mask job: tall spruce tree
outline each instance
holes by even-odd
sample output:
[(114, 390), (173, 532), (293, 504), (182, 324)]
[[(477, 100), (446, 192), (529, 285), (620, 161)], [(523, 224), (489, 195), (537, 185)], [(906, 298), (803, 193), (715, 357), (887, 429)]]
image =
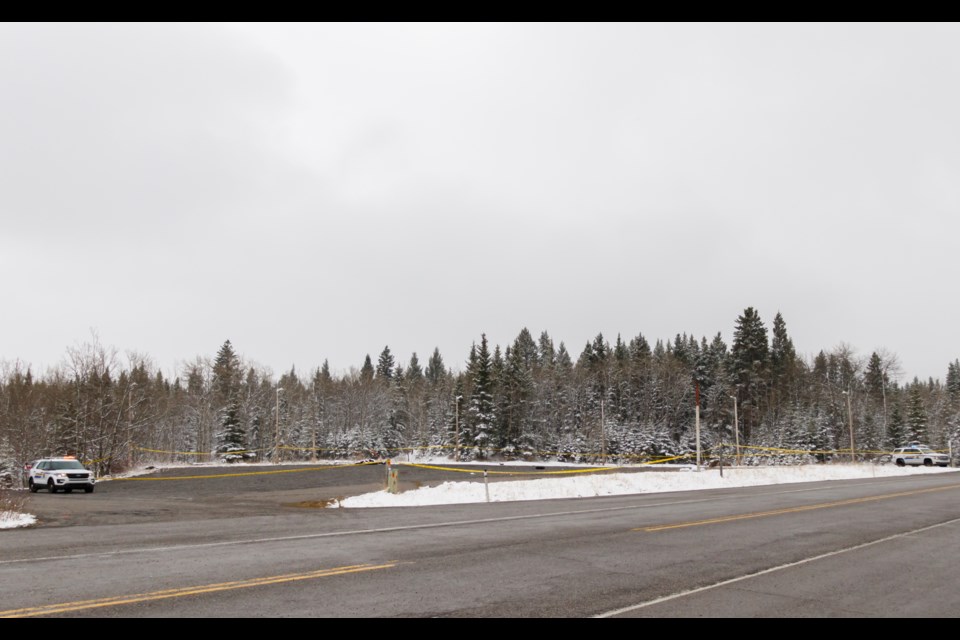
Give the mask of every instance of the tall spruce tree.
[(767, 390), (769, 379), (769, 349), (766, 328), (755, 309), (749, 306), (737, 320), (729, 362), (732, 368), (731, 377), (737, 388), (737, 393), (742, 409), (742, 423), (745, 442), (750, 442), (752, 430), (759, 424), (761, 417), (762, 401)]
[(229, 340), (226, 340), (218, 352), (213, 368), (212, 384), (215, 396), (218, 420), (217, 443), (216, 453), (228, 461), (242, 460), (249, 456), (246, 452), (246, 434), (241, 416), (240, 382), (241, 376), (240, 362)]
[(797, 374), (797, 357), (794, 345), (788, 334), (785, 321), (779, 310), (774, 319), (772, 327), (772, 335), (770, 347), (770, 364), (771, 378), (774, 390), (777, 395), (777, 401), (787, 398), (788, 391)]
[(869, 357), (863, 380), (865, 388), (870, 398), (878, 402), (882, 402), (884, 393), (885, 381), (885, 376), (881, 359), (878, 353), (875, 350)]
[(504, 399), (504, 410), (501, 416), (502, 432), (500, 446), (514, 452), (521, 445), (525, 435), (531, 435), (532, 427), (533, 404), (535, 391), (534, 372), (539, 365), (538, 347), (527, 330), (523, 329), (508, 350), (506, 361), (501, 395)]
[(548, 368), (554, 365), (556, 357), (556, 352), (553, 341), (547, 332), (542, 330), (539, 341), (539, 354), (538, 352), (540, 366)]
[(393, 377), (394, 373), (395, 360), (388, 346), (385, 346), (378, 359), (378, 362), (375, 374), (377, 379), (386, 382), (390, 382)]
[(960, 401), (960, 358), (951, 363), (948, 363), (948, 367), (946, 379), (946, 389), (951, 402), (955, 408)]
[(893, 406), (887, 426), (886, 435), (886, 443), (888, 448), (897, 448), (905, 445), (908, 440), (906, 427), (900, 402), (895, 402)]
[(468, 373), (470, 380), (470, 395), (467, 415), (469, 443), (472, 447), (472, 456), (483, 460), (489, 455), (493, 441), (493, 433), (496, 423), (496, 417), (494, 409), (492, 360), (486, 335), (484, 332), (479, 348), (471, 348), (471, 359), (468, 366)]
[(648, 340), (641, 334), (639, 334), (631, 340), (629, 344), (629, 348), (631, 355), (635, 362), (638, 362), (647, 359), (651, 356), (651, 350)]
[(821, 386), (827, 385), (830, 381), (829, 366), (828, 358), (824, 350), (820, 350), (814, 359), (813, 366), (813, 376), (816, 383)]
[(360, 381), (363, 383), (368, 383), (373, 380), (375, 371), (369, 354), (367, 354), (360, 371)]
[(927, 420), (927, 414), (924, 404), (923, 394), (921, 385), (915, 381), (911, 386), (908, 394), (907, 425), (907, 434), (910, 441), (914, 441), (926, 444), (928, 439)]
[(431, 385), (435, 386), (446, 376), (446, 370), (438, 347), (436, 347), (429, 359), (424, 373), (426, 378)]
[(415, 383), (417, 383), (422, 380), (424, 374), (419, 362), (416, 352), (413, 352), (411, 356), (406, 372), (408, 381)]
[(525, 326), (519, 333), (515, 339), (511, 347), (511, 352), (521, 365), (530, 371), (539, 364), (539, 349), (530, 332)]
[(621, 366), (625, 364), (629, 356), (629, 351), (627, 345), (622, 341), (620, 333), (618, 334), (616, 340), (613, 352), (614, 352), (614, 358)]
[(563, 341), (561, 341), (557, 349), (556, 363), (559, 370), (568, 376), (573, 367), (573, 363), (569, 353)]

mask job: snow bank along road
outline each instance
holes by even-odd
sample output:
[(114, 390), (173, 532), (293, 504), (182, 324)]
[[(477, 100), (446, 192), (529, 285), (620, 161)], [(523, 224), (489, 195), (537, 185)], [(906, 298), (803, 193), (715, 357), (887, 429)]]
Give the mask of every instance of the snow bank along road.
[[(446, 505), (405, 509), (319, 509), (305, 505), (250, 512), (251, 508), (291, 497), (290, 492), (265, 487), (261, 504), (243, 492), (247, 510), (186, 518), (171, 514), (149, 521), (110, 524), (57, 522), (40, 528), (0, 532), (0, 616), (188, 616), (459, 617), (668, 616), (955, 616), (960, 570), (960, 477), (955, 472), (870, 479), (563, 500)], [(141, 494), (147, 501), (165, 499), (169, 509), (180, 500), (190, 510), (190, 483), (159, 482)], [(62, 577), (71, 574), (85, 577), (83, 594)], [(48, 496), (58, 499), (110, 496), (108, 491), (90, 496)]]

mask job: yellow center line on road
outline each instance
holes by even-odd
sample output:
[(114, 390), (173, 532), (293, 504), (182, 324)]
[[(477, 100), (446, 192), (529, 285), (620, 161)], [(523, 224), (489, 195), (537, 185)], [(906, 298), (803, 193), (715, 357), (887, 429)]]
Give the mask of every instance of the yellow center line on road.
[(632, 531), (652, 532), (730, 522), (741, 520), (765, 517), (823, 509), (877, 501), (956, 489), (960, 488), (960, 484), (931, 488), (859, 498), (802, 506), (759, 512), (740, 514), (687, 522), (636, 528)]
[(123, 605), (202, 594), (276, 584), (391, 568), (397, 566), (396, 562), (379, 565), (360, 564), (308, 572), (197, 586), (162, 590), (140, 594), (135, 594), (26, 608), (0, 611), (0, 618), (11, 618), (32, 617), (73, 612), (82, 610)]

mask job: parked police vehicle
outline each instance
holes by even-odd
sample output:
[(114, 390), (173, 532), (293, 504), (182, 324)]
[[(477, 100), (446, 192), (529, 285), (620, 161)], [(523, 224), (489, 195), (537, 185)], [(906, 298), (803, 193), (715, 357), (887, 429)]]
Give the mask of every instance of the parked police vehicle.
[(28, 486), (31, 492), (36, 492), (45, 487), (51, 494), (61, 490), (68, 494), (74, 489), (82, 489), (87, 493), (93, 493), (96, 482), (93, 472), (89, 470), (74, 457), (62, 457), (58, 458), (48, 458), (35, 461), (28, 472)]
[(950, 460), (947, 454), (935, 451), (929, 447), (918, 443), (911, 443), (910, 445), (895, 449), (891, 455), (891, 460), (898, 466), (905, 466), (910, 465), (917, 466), (921, 465), (926, 466), (933, 466), (948, 467)]

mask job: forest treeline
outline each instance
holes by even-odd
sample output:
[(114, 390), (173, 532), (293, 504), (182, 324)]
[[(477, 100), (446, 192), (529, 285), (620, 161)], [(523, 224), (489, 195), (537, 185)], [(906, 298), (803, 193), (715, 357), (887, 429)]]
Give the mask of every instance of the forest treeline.
[(775, 316), (769, 330), (752, 306), (736, 319), (731, 346), (718, 333), (710, 339), (683, 334), (651, 344), (642, 334), (611, 340), (600, 334), (573, 354), (543, 331), (536, 337), (524, 327), (509, 345), (490, 345), (483, 334), (466, 350), (465, 366), (450, 368), (437, 348), (423, 362), (416, 353), (400, 361), (387, 346), (347, 373), (332, 376), (327, 362), (305, 374), (292, 369), (278, 377), (242, 359), (227, 339), (212, 358), (198, 357), (170, 380), (143, 355), (120, 356), (97, 340), (69, 350), (61, 365), (39, 376), (21, 362), (5, 363), (0, 374), (0, 473), (41, 456), (75, 454), (101, 474), (114, 473), (141, 462), (342, 459), (398, 456), (405, 452), (430, 451), (462, 459), (516, 459), (630, 462), (691, 454), (696, 448), (697, 421), (704, 456), (716, 455), (718, 443), (741, 443), (748, 463), (827, 460), (850, 451), (852, 434), (858, 455), (866, 457), (909, 441), (921, 441), (941, 450), (956, 444), (960, 431), (960, 360), (947, 363), (945, 380), (900, 382), (897, 356), (881, 350), (861, 357), (845, 346), (820, 351), (810, 362), (798, 356), (781, 313)]

